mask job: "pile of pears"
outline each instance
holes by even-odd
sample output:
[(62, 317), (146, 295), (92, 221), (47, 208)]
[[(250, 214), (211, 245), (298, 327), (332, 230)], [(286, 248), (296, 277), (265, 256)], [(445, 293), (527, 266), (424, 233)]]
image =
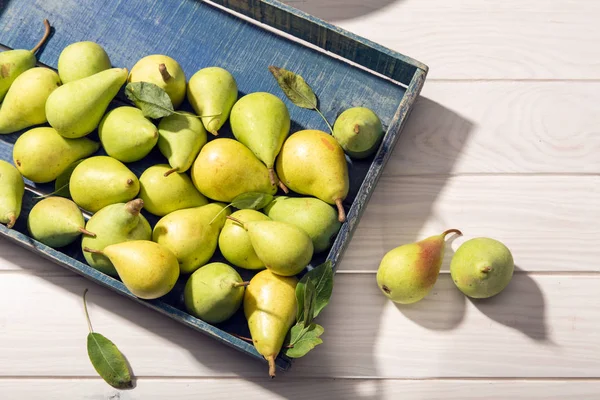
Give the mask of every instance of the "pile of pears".
[[(75, 42), (64, 48), (57, 61), (57, 71), (36, 65), (35, 53), (45, 38), (32, 50), (16, 50), (0, 53), (2, 76), (0, 83), (0, 134), (18, 134), (12, 153), (13, 163), (0, 160), (0, 223), (12, 228), (20, 217), (26, 179), (37, 184), (54, 184), (55, 191), (38, 199), (26, 217), (27, 232), (42, 245), (58, 249), (77, 242), (89, 267), (121, 281), (131, 294), (141, 299), (156, 299), (168, 294), (180, 279), (185, 279), (184, 302), (188, 312), (211, 325), (227, 321), (242, 307), (255, 348), (269, 363), (271, 376), (275, 375), (274, 361), (296, 317), (296, 276), (305, 270), (315, 254), (328, 251), (347, 216), (343, 203), (349, 192), (349, 174), (346, 157), (364, 158), (375, 151), (384, 133), (378, 117), (368, 108), (356, 107), (341, 114), (332, 134), (312, 128), (291, 133), (290, 113), (282, 98), (267, 92), (252, 92), (238, 98), (238, 85), (232, 73), (216, 65), (199, 69), (188, 79), (180, 64), (169, 55), (153, 54), (142, 58), (130, 69), (113, 66), (103, 46), (91, 41)], [(135, 104), (110, 107), (125, 85), (138, 82), (150, 83), (165, 92), (176, 111), (160, 119), (149, 119)], [(233, 209), (230, 204), (238, 195), (261, 192), (273, 200), (261, 209)], [(139, 174), (129, 163), (152, 159), (151, 165)], [(233, 137), (219, 136), (219, 130), (228, 122)], [(251, 281), (242, 281), (239, 269), (252, 270)], [(219, 253), (225, 262), (214, 262)], [(148, 213), (158, 221), (151, 225)], [(186, 99), (190, 108), (182, 108)]]

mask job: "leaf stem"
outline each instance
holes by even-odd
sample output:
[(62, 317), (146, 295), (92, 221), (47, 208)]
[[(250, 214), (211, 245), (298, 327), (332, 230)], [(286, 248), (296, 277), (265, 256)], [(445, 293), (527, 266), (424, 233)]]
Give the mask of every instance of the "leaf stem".
[(319, 116), (320, 115), (327, 125), (332, 134), (333, 134), (333, 129), (329, 122), (327, 120), (323, 113), (320, 111), (318, 107), (315, 107), (314, 110), (318, 112)]
[(212, 224), (217, 217), (229, 207), (232, 205), (230, 204), (229, 204), (226, 206), (218, 212), (215, 216), (209, 223), (209, 225), (213, 225)]
[(89, 315), (86, 302), (86, 295), (88, 291), (87, 287), (84, 291), (83, 296), (83, 302), (86, 318), (88, 326), (90, 333), (93, 333), (93, 331)]
[(33, 196), (33, 198), (37, 200), (42, 199), (44, 199), (55, 195), (70, 185), (69, 184), (68, 181), (66, 184), (60, 187), (56, 190), (50, 193), (44, 195), (38, 196)]

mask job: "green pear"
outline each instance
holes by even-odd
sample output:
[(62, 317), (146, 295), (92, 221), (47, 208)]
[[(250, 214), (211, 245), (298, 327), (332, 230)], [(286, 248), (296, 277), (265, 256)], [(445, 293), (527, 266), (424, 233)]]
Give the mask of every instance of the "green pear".
[(203, 206), (179, 210), (173, 212), (161, 218), (154, 227), (152, 240), (170, 249), (178, 259), (180, 268), (182, 274), (190, 274), (208, 262), (213, 255), (217, 247), (218, 237), (229, 211), (224, 204), (216, 203), (211, 203)]
[(268, 269), (279, 275), (286, 276), (291, 276), (300, 273), (310, 262), (312, 258), (314, 250), (313, 244), (311, 239), (305, 231), (289, 223), (270, 220), (241, 222), (233, 217), (229, 216), (227, 218), (241, 225), (247, 232), (255, 252), (258, 257)]
[(45, 109), (48, 122), (61, 135), (68, 138), (79, 138), (87, 135), (97, 128), (108, 106), (127, 79), (127, 68), (112, 68), (97, 73), (93, 75), (64, 84), (50, 94), (46, 102)]
[(354, 107), (346, 110), (339, 115), (334, 124), (333, 129), (333, 135), (347, 154), (354, 159), (362, 159), (367, 157), (374, 153), (383, 138), (384, 133), (381, 122), (377, 115), (371, 110), (365, 107)]
[(65, 47), (60, 54), (58, 60), (58, 73), (63, 84), (91, 76), (95, 74), (111, 68), (111, 62), (108, 55), (102, 46), (95, 42), (89, 41), (79, 41), (71, 44)]
[(184, 100), (186, 92), (186, 79), (185, 74), (178, 62), (172, 58), (166, 55), (154, 54), (145, 57), (141, 59), (132, 67), (131, 72), (128, 78), (128, 82), (146, 82), (154, 84), (164, 89), (170, 98), (174, 108), (178, 108)]
[(184, 302), (189, 313), (206, 322), (213, 324), (221, 323), (230, 318), (240, 307), (242, 303), (246, 286), (249, 282), (244, 282), (237, 271), (229, 265), (218, 262), (214, 262), (203, 266), (190, 275), (186, 283), (184, 290)]
[(13, 150), (13, 159), (17, 168), (25, 178), (37, 183), (45, 183), (54, 180), (74, 162), (87, 157), (99, 150), (99, 144), (87, 138), (67, 139), (58, 134), (52, 127), (39, 127), (26, 131), (15, 142)]
[(160, 164), (147, 168), (139, 178), (140, 186), (140, 191), (139, 196), (144, 202), (146, 211), (161, 217), (177, 210), (202, 206), (208, 204), (208, 200), (196, 189), (191, 180), (186, 174), (180, 174), (176, 173), (165, 176), (171, 169), (169, 165), (165, 164)]
[(116, 159), (125, 163), (138, 161), (147, 156), (157, 143), (158, 139), (158, 131), (155, 125), (151, 121), (146, 118), (141, 110), (135, 107), (127, 106), (120, 106), (106, 113), (99, 125), (98, 130), (99, 137), (103, 147), (107, 154)]
[(5, 224), (8, 228), (12, 228), (15, 224), (20, 215), (22, 208), (22, 202), (24, 194), (24, 181), (20, 171), (11, 164), (3, 160), (0, 160), (0, 223)]
[(232, 132), (235, 138), (251, 150), (269, 169), (272, 185), (277, 183), (273, 167), (276, 159), (290, 130), (290, 116), (285, 103), (275, 95), (265, 92), (256, 92), (244, 96), (236, 102), (231, 111), (230, 121)]
[(437, 280), (444, 255), (446, 235), (453, 233), (462, 234), (457, 229), (450, 229), (439, 235), (431, 236), (420, 241), (399, 246), (386, 253), (380, 263), (376, 277), (377, 283), (383, 294), (394, 302), (402, 304), (409, 304), (417, 302), (424, 298), (431, 290)]
[(329, 204), (336, 205), (338, 210), (338, 220), (343, 223), (346, 218), (342, 202), (347, 196), (349, 189), (349, 174), (344, 151), (334, 137), (324, 132), (317, 130), (302, 130), (290, 135), (284, 144), (276, 162), (276, 168), (279, 179), (290, 189), (297, 193), (316, 197)]
[(15, 132), (36, 125), (42, 124), (46, 122), (47, 118), (45, 110), (45, 104), (50, 95), (60, 86), (60, 80), (57, 73), (48, 68), (42, 67), (37, 67), (26, 70), (15, 79), (7, 93), (0, 108), (0, 134), (6, 134)]
[[(94, 234), (95, 236), (84, 235), (81, 243), (82, 249), (87, 248), (102, 250), (106, 247), (113, 244), (136, 240), (151, 240), (152, 233), (152, 229), (146, 218), (140, 213), (145, 203), (140, 198), (124, 203), (111, 204), (105, 207), (93, 214), (86, 224), (86, 230)], [(87, 264), (104, 273), (114, 277), (118, 276), (117, 272), (109, 258), (101, 254), (88, 252), (83, 252)]]
[(0, 52), (0, 102), (2, 102), (5, 96), (15, 79), (24, 72), (32, 68), (34, 68), (37, 62), (36, 53), (43, 45), (51, 33), (51, 28), (47, 19), (44, 20), (45, 29), (45, 33), (43, 37), (32, 50), (16, 49)]
[(453, 255), (450, 266), (450, 271), (452, 279), (460, 291), (471, 298), (488, 298), (496, 295), (503, 291), (511, 281), (514, 270), (514, 261), (511, 251), (501, 242), (492, 238), (478, 237), (464, 242)]
[(69, 182), (70, 193), (74, 202), (81, 207), (86, 210), (93, 213), (108, 205), (118, 203), (126, 202), (133, 199), (138, 195), (140, 187), (139, 181), (136, 175), (121, 162), (109, 156), (94, 156), (84, 160), (74, 169)]
[(258, 192), (270, 194), (276, 194), (277, 187), (270, 182), (268, 169), (248, 148), (236, 140), (227, 138), (220, 138), (211, 141), (203, 147), (191, 168), (191, 175), (193, 183), (203, 195), (213, 200), (230, 203), (237, 195), (248, 192)]
[(218, 135), (218, 131), (224, 124), (228, 118), (238, 96), (238, 91), (237, 84), (231, 73), (224, 69), (219, 67), (209, 67), (198, 70), (189, 80), (187, 91), (187, 98), (195, 111), (201, 118), (205, 129), (214, 135)]
[(249, 285), (246, 289), (243, 302), (244, 313), (247, 320), (253, 343), (256, 349), (269, 363), (269, 375), (273, 378), (276, 374), (275, 359), (281, 350), (284, 340), (295, 321), (297, 310), (297, 304), (295, 291), (298, 281), (295, 277), (286, 277), (275, 274), (269, 270), (264, 270), (257, 273), (250, 281)]
[(179, 269), (176, 257), (169, 249), (154, 242), (145, 240), (135, 240), (109, 245), (101, 251), (87, 247), (85, 251), (104, 255), (111, 261), (118, 273), (119, 277), (128, 290), (135, 296), (142, 299), (154, 299), (164, 296), (172, 290), (179, 277)]
[(289, 223), (298, 227), (305, 231), (311, 237), (313, 244), (315, 253), (322, 252), (330, 248), (333, 238), (338, 232), (341, 226), (336, 210), (330, 205), (319, 199), (312, 197), (296, 197), (276, 196), (270, 204), (265, 207), (264, 211), (273, 220)]
[(72, 243), (79, 238), (82, 234), (93, 236), (95, 235), (85, 229), (85, 221), (82, 212), (73, 201), (60, 197), (49, 197), (41, 200), (33, 206), (28, 216), (27, 223), (27, 227), (29, 232), (34, 239), (52, 248), (58, 248), (66, 246)]
[(158, 147), (160, 151), (167, 159), (171, 167), (173, 172), (183, 173), (189, 170), (201, 149), (207, 143), (207, 133), (202, 123), (194, 114), (184, 111), (162, 118), (158, 126), (159, 137), (158, 140)]
[[(262, 269), (266, 266), (257, 256), (247, 231), (239, 224), (233, 220), (227, 219), (220, 234), (218, 243), (221, 253), (228, 262), (238, 267), (253, 270)], [(249, 209), (242, 209), (232, 213), (231, 217), (243, 222), (256, 221), (264, 221), (271, 219), (261, 212)]]

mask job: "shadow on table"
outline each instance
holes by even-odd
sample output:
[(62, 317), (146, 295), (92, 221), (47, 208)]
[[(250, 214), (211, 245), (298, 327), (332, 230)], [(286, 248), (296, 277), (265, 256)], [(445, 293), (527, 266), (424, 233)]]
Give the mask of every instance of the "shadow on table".
[(359, 2), (354, 1), (350, 5), (348, 0), (281, 0), (285, 3), (300, 10), (326, 21), (340, 21), (363, 17), (371, 13), (378, 11), (391, 5), (392, 4), (401, 2), (404, 0), (372, 0)]

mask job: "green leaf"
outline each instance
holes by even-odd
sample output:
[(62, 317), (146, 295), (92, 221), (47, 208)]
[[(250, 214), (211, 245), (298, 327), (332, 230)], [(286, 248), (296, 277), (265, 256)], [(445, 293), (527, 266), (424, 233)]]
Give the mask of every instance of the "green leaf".
[(230, 205), (238, 209), (251, 209), (256, 210), (261, 209), (265, 207), (273, 200), (273, 196), (269, 194), (265, 193), (255, 192), (249, 192), (238, 195), (233, 200)]
[(313, 319), (313, 315), (315, 307), (316, 295), (315, 287), (311, 279), (307, 279), (304, 294), (303, 317), (303, 322), (304, 326), (309, 326)]
[[(298, 320), (300, 320), (303, 316), (304, 305), (304, 301), (306, 288), (306, 284), (309, 279), (314, 283), (315, 299), (314, 309), (312, 318), (316, 318), (321, 311), (325, 308), (329, 301), (333, 290), (333, 272), (330, 260), (326, 262), (316, 267), (304, 275), (297, 285), (296, 290), (296, 296), (298, 304)], [(300, 307), (301, 302), (302, 306)]]
[(87, 339), (87, 348), (90, 361), (100, 376), (110, 385), (116, 388), (123, 389), (132, 387), (131, 376), (125, 358), (115, 345), (108, 339), (99, 333), (89, 332)]
[(322, 326), (312, 323), (306, 329), (302, 323), (298, 323), (291, 328), (290, 335), (290, 345), (285, 351), (285, 355), (291, 358), (298, 358), (305, 355), (315, 347), (324, 342), (319, 337), (324, 333), (324, 329)]
[(312, 109), (317, 109), (317, 99), (315, 94), (309, 85), (305, 81), (302, 76), (282, 68), (273, 66), (269, 66), (269, 70), (273, 75), (286, 96), (296, 105), (303, 108)]
[(126, 85), (125, 94), (130, 101), (131, 101), (141, 110), (145, 117), (155, 119), (166, 117), (174, 113), (173, 105), (166, 91), (160, 87), (152, 83), (146, 82), (131, 82)]

